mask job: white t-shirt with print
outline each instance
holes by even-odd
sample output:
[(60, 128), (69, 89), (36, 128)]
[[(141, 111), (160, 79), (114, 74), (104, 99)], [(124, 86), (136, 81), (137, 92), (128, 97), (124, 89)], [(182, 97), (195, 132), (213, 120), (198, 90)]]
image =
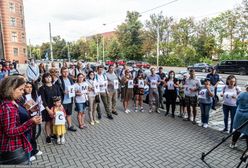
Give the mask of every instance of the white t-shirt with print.
[(76, 92), (81, 91), (79, 92), (84, 93), (80, 96), (77, 96), (76, 94), (75, 98), (75, 102), (78, 103), (85, 103), (87, 101), (88, 87), (88, 83), (86, 82), (81, 82), (83, 83), (78, 84), (80, 83), (75, 83), (74, 86), (75, 86), (75, 90)]
[[(241, 92), (241, 88), (237, 86), (233, 88), (229, 88), (226, 84), (226, 86), (224, 86), (222, 90), (223, 94), (223, 100), (224, 100), (223, 104), (225, 105), (232, 106), (236, 106), (237, 96), (238, 98), (239, 93)], [(236, 98), (233, 98), (233, 96), (236, 97)]]

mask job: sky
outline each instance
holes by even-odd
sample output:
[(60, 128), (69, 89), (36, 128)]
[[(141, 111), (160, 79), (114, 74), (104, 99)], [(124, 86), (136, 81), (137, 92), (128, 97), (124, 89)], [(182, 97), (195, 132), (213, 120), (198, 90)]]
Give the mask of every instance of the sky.
[(151, 14), (157, 14), (162, 11), (165, 16), (172, 16), (177, 19), (192, 16), (198, 19), (206, 17), (213, 17), (226, 10), (231, 9), (240, 4), (243, 0), (87, 0), (23, 0), (24, 2), (25, 18), (27, 41), (34, 45), (49, 41), (49, 22), (51, 22), (52, 28), (52, 36), (60, 35), (63, 38), (68, 41), (74, 41), (86, 36), (88, 36), (104, 32), (112, 31), (125, 20), (127, 11), (137, 11), (141, 13), (162, 5), (162, 7), (150, 11), (143, 14), (140, 19), (144, 24), (146, 19), (148, 19)]

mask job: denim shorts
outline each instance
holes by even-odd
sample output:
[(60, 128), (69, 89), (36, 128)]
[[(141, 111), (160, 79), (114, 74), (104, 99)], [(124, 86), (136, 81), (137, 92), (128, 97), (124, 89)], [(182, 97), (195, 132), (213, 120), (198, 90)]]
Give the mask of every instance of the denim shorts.
[(75, 103), (75, 111), (80, 112), (85, 112), (87, 105), (86, 107), (86, 103)]

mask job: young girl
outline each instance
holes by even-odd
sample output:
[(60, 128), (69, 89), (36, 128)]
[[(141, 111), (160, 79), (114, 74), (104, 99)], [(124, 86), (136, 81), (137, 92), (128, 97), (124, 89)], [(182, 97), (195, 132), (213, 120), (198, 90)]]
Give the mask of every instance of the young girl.
[(77, 76), (77, 81), (74, 86), (75, 86), (76, 95), (75, 100), (75, 109), (78, 113), (77, 119), (78, 117), (79, 128), (82, 129), (87, 128), (87, 127), (84, 122), (85, 118), (86, 103), (88, 99), (87, 95), (88, 93), (88, 85), (86, 81), (85, 80), (85, 75), (81, 73), (80, 72)]
[(61, 103), (61, 98), (59, 97), (53, 97), (53, 101), (54, 105), (51, 109), (51, 110), (53, 113), (53, 132), (57, 137), (57, 144), (63, 144), (65, 143), (65, 139), (64, 135), (66, 132), (65, 124), (65, 120), (66, 114), (62, 104)]
[(122, 77), (121, 84), (126, 87), (124, 87), (123, 98), (124, 98), (123, 101), (123, 106), (126, 114), (127, 113), (131, 112), (128, 108), (129, 101), (132, 99), (133, 93), (133, 88), (129, 88), (128, 84), (131, 79), (132, 81), (132, 77), (128, 69), (126, 70), (125, 71), (125, 75)]
[(97, 107), (99, 103), (97, 99), (96, 101), (96, 96), (100, 97), (99, 96), (99, 93), (96, 92), (94, 88), (94, 83), (96, 82), (95, 79), (95, 75), (94, 71), (90, 71), (88, 74), (88, 80), (87, 80), (89, 88), (88, 87), (89, 91), (88, 97), (89, 101), (89, 112), (90, 124), (92, 125), (100, 123), (98, 122), (100, 121), (96, 120), (96, 113)]
[(211, 108), (212, 102), (212, 98), (214, 95), (214, 90), (215, 89), (211, 88), (210, 79), (206, 78), (204, 82), (204, 85), (199, 92), (199, 95), (198, 95), (200, 107), (201, 113), (201, 122), (202, 122), (200, 126), (206, 128), (208, 127), (209, 113)]
[[(138, 112), (138, 106), (140, 106), (140, 111), (143, 112), (144, 112), (143, 107), (143, 102), (144, 88), (144, 84), (145, 78), (144, 80), (143, 72), (139, 71), (138, 74), (134, 80), (134, 88), (133, 92), (134, 90), (135, 100), (135, 112)], [(143, 85), (141, 84), (143, 81)]]

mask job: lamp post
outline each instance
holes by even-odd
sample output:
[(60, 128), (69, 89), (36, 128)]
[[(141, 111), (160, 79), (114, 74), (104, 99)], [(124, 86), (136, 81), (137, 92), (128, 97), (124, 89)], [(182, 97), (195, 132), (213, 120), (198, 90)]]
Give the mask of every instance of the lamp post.
[[(105, 48), (104, 44), (105, 46), (104, 42), (105, 44), (104, 39), (104, 33), (102, 34), (103, 46), (103, 63), (105, 63), (105, 51), (104, 46)], [(107, 25), (105, 24), (104, 22), (103, 26)]]
[(159, 54), (160, 47), (159, 49), (160, 42), (160, 38), (159, 29), (159, 25), (157, 25), (157, 69), (159, 66), (159, 56), (160, 52)]

